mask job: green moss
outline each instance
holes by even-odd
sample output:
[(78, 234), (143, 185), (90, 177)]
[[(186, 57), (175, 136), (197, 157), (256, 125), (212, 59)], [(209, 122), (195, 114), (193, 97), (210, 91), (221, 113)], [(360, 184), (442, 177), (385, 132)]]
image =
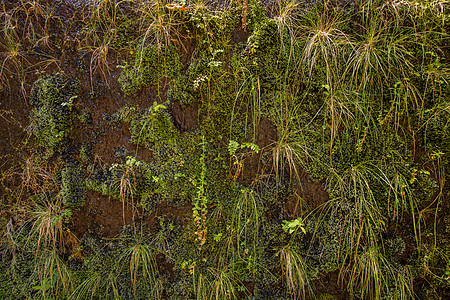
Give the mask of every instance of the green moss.
[(450, 146), (450, 107), (445, 103), (440, 105), (436, 105), (433, 109), (428, 110), (426, 114), (420, 130), (421, 135), (427, 149), (430, 153), (433, 160), (438, 160), (446, 166), (447, 168), (450, 167)]
[(317, 300), (335, 300), (338, 298), (332, 295), (327, 293), (323, 293), (323, 294), (318, 295)]
[[(111, 48), (118, 49), (130, 48), (130, 47), (134, 46), (135, 42), (135, 34), (139, 26), (139, 23), (137, 19), (130, 15), (122, 14), (119, 13), (117, 16), (115, 27), (113, 32), (114, 36), (109, 45)], [(110, 20), (105, 21), (110, 23)]]
[[(13, 226), (10, 238), (14, 243), (11, 248), (2, 248), (2, 260), (0, 260), (0, 297), (3, 299), (34, 299), (41, 298), (60, 299), (68, 297), (67, 290), (63, 290), (61, 276), (65, 276), (64, 269), (64, 263), (58, 251), (52, 251), (51, 247), (37, 249), (36, 246), (39, 238), (37, 234), (33, 234), (33, 230), (30, 224), (25, 223), (23, 226)], [(34, 200), (38, 201), (43, 197), (47, 198), (47, 195), (40, 195)], [(61, 267), (57, 273), (57, 263)]]
[(134, 60), (131, 65), (121, 66), (123, 70), (118, 80), (124, 93), (128, 95), (134, 94), (142, 88), (151, 85), (156, 85), (164, 78), (172, 78), (180, 72), (182, 65), (180, 61), (180, 57), (177, 52), (175, 46), (161, 47), (161, 48), (155, 45), (148, 46), (140, 45), (136, 52)]
[(237, 26), (239, 26), (240, 17), (236, 8), (232, 6), (228, 9), (217, 11), (213, 11), (205, 8), (193, 9), (188, 11), (189, 17), (184, 25), (185, 28), (190, 37), (196, 41), (196, 48), (199, 53), (206, 51), (212, 52), (216, 49), (225, 49), (230, 39), (233, 32)]
[(82, 163), (88, 163), (91, 157), (92, 147), (84, 145), (82, 145), (79, 152), (79, 156)]
[(74, 100), (76, 99), (79, 87), (79, 83), (74, 80), (67, 79), (57, 73), (56, 74), (45, 76), (37, 80), (33, 85), (31, 93), (31, 103), (34, 107), (31, 112), (30, 117), (30, 124), (27, 129), (36, 139), (37, 144), (46, 147), (50, 155), (61, 146), (63, 145), (72, 127), (71, 120), (71, 114)]
[[(440, 216), (448, 210), (446, 189), (436, 198), (437, 185), (432, 176), (441, 176), (441, 184), (449, 180), (442, 175), (449, 164), (450, 143), (445, 51), (426, 50), (445, 43), (443, 34), (429, 33), (421, 39), (418, 34), (403, 45), (395, 42), (410, 38), (408, 26), (415, 25), (415, 33), (435, 29), (445, 19), (419, 24), (433, 9), (427, 6), (425, 12), (410, 7), (414, 20), (407, 16), (409, 11), (399, 6), (394, 17), (389, 2), (380, 7), (363, 4), (369, 20), (384, 18), (393, 37), (383, 41), (376, 40), (384, 32), (376, 32), (374, 47), (377, 53), (384, 53), (382, 47), (404, 47), (413, 50), (402, 57), (411, 69), (399, 66), (394, 57), (381, 62), (381, 67), (369, 66), (370, 83), (379, 82), (380, 86), (352, 84), (362, 67), (353, 74), (347, 63), (358, 64), (354, 58), (368, 24), (361, 19), (360, 6), (339, 6), (280, 1), (266, 9), (261, 1), (248, 0), (246, 24), (242, 24), (245, 1), (232, 1), (230, 9), (212, 11), (210, 6), (192, 2), (184, 9), (171, 1), (126, 2), (102, 8), (108, 12), (87, 24), (95, 44), (117, 49), (134, 45), (137, 25), (151, 36), (157, 34), (158, 45), (141, 43), (119, 77), (122, 91), (129, 96), (150, 85), (158, 85), (157, 102), (164, 98), (199, 111), (195, 129), (182, 133), (175, 127), (169, 109), (156, 102), (148, 110), (126, 105), (111, 117), (113, 122), (129, 123), (132, 143), (138, 146), (134, 154), (121, 144), (113, 156), (117, 163), (110, 166), (88, 165), (86, 185), (78, 165), (66, 165), (61, 172), (61, 192), (66, 206), (77, 207), (83, 204), (87, 188), (121, 200), (120, 190), (126, 180), (133, 195), (134, 225), (123, 229), (120, 237), (108, 240), (89, 236), (79, 237), (83, 245), (83, 261), (68, 260), (75, 287), (85, 288), (85, 294), (74, 293), (73, 298), (154, 298), (151, 289), (156, 285), (164, 290), (162, 299), (211, 298), (198, 293), (201, 288), (210, 289), (223, 278), (229, 278), (234, 291), (252, 286), (252, 299), (291, 299), (276, 252), (288, 245), (308, 267), (308, 279), (317, 279), (319, 273), (337, 272), (341, 268), (349, 270), (342, 279), (354, 293), (353, 297), (365, 297), (357, 289), (362, 286), (360, 273), (371, 279), (376, 272), (389, 274), (386, 278), (409, 277), (408, 264), (416, 262), (420, 298), (432, 298), (449, 286), (445, 281), (449, 255), (445, 229), (449, 222)], [(61, 153), (72, 128), (71, 117), (76, 84), (57, 75), (40, 78), (33, 87), (30, 131), (40, 145)], [(36, 298), (45, 287), (38, 280), (42, 264), (28, 248), (16, 256), (16, 267), (10, 268), (11, 251), (9, 247), (1, 263), (0, 298)], [(143, 244), (159, 251), (157, 285), (140, 275), (134, 285), (130, 279), (129, 249)], [(232, 178), (236, 167), (227, 150), (228, 141), (257, 142), (259, 137), (267, 147), (248, 164), (244, 163), (243, 180)], [(199, 246), (191, 208), (198, 198), (199, 183), (205, 190), (201, 199), (207, 199), (206, 242)], [(306, 195), (323, 188), (331, 200), (312, 211), (307, 206), (294, 208), (289, 204), (300, 188)], [(282, 221), (301, 217), (305, 222), (306, 233), (299, 231), (295, 237), (282, 231)], [(397, 298), (400, 288), (392, 281), (382, 286), (382, 298)], [(242, 204), (242, 191), (252, 190), (257, 200), (252, 208)], [(88, 146), (82, 146), (78, 156), (85, 165), (90, 161)], [(152, 152), (150, 162), (136, 161), (143, 147)], [(379, 269), (372, 269), (365, 259), (371, 255), (383, 263)], [(79, 119), (84, 127), (93, 121), (86, 111)], [(428, 153), (418, 160), (418, 143), (422, 142)], [(333, 290), (328, 294), (318, 295), (318, 299), (335, 299)], [(305, 59), (308, 42), (315, 54)], [(308, 178), (322, 182), (324, 187), (307, 183)], [(139, 21), (130, 13), (133, 9), (144, 17)], [(300, 172), (301, 183), (292, 174), (293, 167)], [(284, 166), (275, 170), (277, 158), (284, 160)], [(376, 80), (380, 76), (390, 76), (396, 81)], [(159, 228), (148, 228), (159, 217)], [(350, 272), (358, 264), (364, 272)], [(173, 110), (178, 122), (183, 112)], [(117, 9), (118, 16), (111, 17), (112, 8)], [(115, 28), (106, 26), (112, 17)], [(200, 277), (209, 284), (198, 285)], [(55, 289), (54, 298), (63, 298)], [(44, 193), (31, 199), (37, 202)], [(73, 158), (72, 148), (65, 149)], [(324, 202), (321, 197), (313, 207)], [(142, 101), (139, 95), (131, 101)]]
[(31, 288), (36, 285), (36, 281), (32, 281), (38, 279), (32, 275), (35, 267), (34, 262), (34, 257), (32, 253), (24, 253), (20, 255), (15, 254), (13, 257), (8, 255), (1, 260), (0, 267), (0, 298), (10, 300), (27, 298), (31, 299), (36, 296), (36, 291)]
[(249, 0), (248, 2), (247, 19), (246, 26), (248, 31), (250, 32), (255, 31), (255, 28), (262, 22), (267, 19), (268, 14), (266, 10), (260, 1), (253, 0)]
[(168, 99), (172, 101), (178, 101), (183, 104), (188, 105), (197, 102), (201, 101), (200, 87), (206, 83), (208, 77), (205, 72), (199, 69), (197, 61), (192, 61), (189, 66), (185, 73), (175, 78), (171, 83), (168, 90), (167, 95)]
[(63, 198), (63, 202), (67, 207), (74, 208), (79, 207), (83, 205), (86, 198), (86, 188), (85, 183), (84, 176), (80, 170), (80, 166), (74, 165), (67, 165), (61, 172), (61, 191)]
[(88, 171), (90, 172), (90, 176), (87, 177), (85, 182), (86, 184), (86, 188), (100, 193), (107, 196), (111, 196), (119, 200), (119, 191), (113, 188), (113, 182), (120, 182), (120, 178), (121, 174), (118, 172), (113, 172), (108, 169), (102, 169), (101, 167), (97, 167), (92, 164), (88, 166)]
[(178, 133), (171, 119), (171, 116), (165, 111), (161, 109), (156, 111), (152, 107), (144, 112), (137, 118), (131, 121), (130, 125), (131, 139), (133, 143), (149, 147), (154, 144), (161, 143), (167, 143), (171, 144), (178, 137)]
[(278, 51), (280, 42), (277, 27), (275, 20), (267, 18), (263, 18), (257, 23), (255, 23), (252, 33), (248, 38), (247, 42), (247, 46), (249, 47), (250, 54), (260, 54), (264, 53), (267, 55), (279, 54)]

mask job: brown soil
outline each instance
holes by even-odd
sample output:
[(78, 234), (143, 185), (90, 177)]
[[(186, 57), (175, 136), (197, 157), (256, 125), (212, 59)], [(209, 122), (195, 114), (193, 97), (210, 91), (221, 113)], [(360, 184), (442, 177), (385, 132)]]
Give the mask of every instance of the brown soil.
[(130, 203), (124, 205), (121, 201), (113, 199), (96, 192), (88, 191), (87, 199), (84, 205), (79, 209), (74, 211), (71, 220), (71, 229), (77, 237), (82, 238), (87, 233), (96, 234), (96, 235), (110, 238), (118, 236), (123, 226), (132, 224), (133, 220), (133, 211)]
[(349, 295), (345, 291), (344, 287), (346, 283), (339, 280), (339, 270), (320, 275), (319, 279), (314, 281), (314, 294), (319, 295), (326, 294), (334, 296), (333, 300), (334, 299), (339, 300), (344, 300), (349, 299)]
[(159, 221), (158, 217), (162, 216), (166, 216), (171, 220), (179, 224), (185, 225), (192, 221), (192, 205), (175, 206), (169, 206), (166, 201), (161, 201), (163, 202), (158, 203), (155, 209), (146, 222), (146, 226), (150, 231), (158, 229), (159, 225)]
[(242, 172), (242, 181), (250, 184), (259, 178), (263, 178), (265, 174), (271, 172), (272, 165), (261, 165), (261, 159), (263, 155), (271, 155), (271, 150), (270, 146), (274, 144), (277, 140), (277, 134), (275, 125), (269, 119), (265, 118), (261, 118), (258, 123), (257, 130), (256, 128), (257, 133), (255, 139), (255, 143), (261, 150), (258, 154), (254, 153), (249, 157), (245, 159), (244, 166)]
[(300, 210), (301, 206), (305, 206), (309, 209), (313, 209), (328, 201), (329, 197), (328, 192), (324, 188), (323, 183), (314, 181), (310, 179), (309, 174), (302, 171), (298, 171), (299, 176), (300, 180), (300, 184), (297, 184), (295, 191), (295, 196), (298, 196), (298, 198), (288, 202), (288, 211), (294, 215), (298, 215)]

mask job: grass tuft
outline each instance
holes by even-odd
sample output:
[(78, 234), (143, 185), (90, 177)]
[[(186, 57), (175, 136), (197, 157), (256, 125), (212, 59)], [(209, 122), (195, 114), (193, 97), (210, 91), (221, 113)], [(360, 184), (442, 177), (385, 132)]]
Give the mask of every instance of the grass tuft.
[(63, 208), (61, 197), (57, 196), (54, 198), (43, 196), (43, 201), (35, 201), (33, 205), (33, 210), (31, 213), (33, 222), (30, 237), (37, 237), (37, 242), (36, 246), (38, 250), (42, 247), (42, 248), (46, 249), (50, 247), (55, 249), (59, 246), (62, 250), (64, 240), (63, 236), (64, 232), (64, 224), (71, 215), (71, 210)]
[(308, 267), (304, 260), (297, 252), (292, 245), (287, 245), (278, 250), (277, 255), (279, 257), (282, 270), (289, 291), (292, 297), (297, 299), (300, 298), (305, 298), (308, 293), (312, 294), (312, 290), (309, 279), (308, 274)]

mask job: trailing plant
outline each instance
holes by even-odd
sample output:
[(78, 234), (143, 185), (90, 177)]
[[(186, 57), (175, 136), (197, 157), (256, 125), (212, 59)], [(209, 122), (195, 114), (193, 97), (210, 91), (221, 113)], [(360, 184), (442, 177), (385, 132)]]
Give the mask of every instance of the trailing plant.
[[(258, 269), (258, 261), (259, 251), (258, 245), (263, 216), (263, 207), (257, 194), (253, 190), (247, 189), (242, 189), (233, 207), (231, 219), (231, 224), (234, 231), (235, 231), (236, 247), (239, 256), (247, 266), (251, 274), (255, 275)], [(246, 262), (249, 258), (252, 262)]]
[(199, 176), (193, 183), (197, 190), (197, 193), (193, 209), (193, 217), (196, 228), (195, 235), (197, 236), (196, 240), (199, 244), (200, 247), (206, 243), (207, 233), (206, 217), (208, 210), (208, 200), (206, 194), (206, 160), (206, 145), (207, 143), (204, 136), (202, 136), (202, 142), (198, 145), (202, 146), (202, 153), (200, 159), (200, 163), (201, 171)]

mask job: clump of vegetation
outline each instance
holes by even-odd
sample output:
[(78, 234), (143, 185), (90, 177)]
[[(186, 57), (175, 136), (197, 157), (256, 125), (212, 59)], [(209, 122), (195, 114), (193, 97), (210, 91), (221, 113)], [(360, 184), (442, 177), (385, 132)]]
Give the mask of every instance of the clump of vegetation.
[(148, 46), (143, 43), (138, 47), (134, 61), (131, 65), (120, 66), (123, 70), (119, 79), (122, 91), (128, 95), (134, 94), (142, 88), (151, 85), (156, 85), (160, 83), (163, 78), (171, 79), (178, 74), (181, 69), (180, 57), (174, 46), (169, 46), (162, 48), (155, 45)]
[(61, 146), (63, 145), (72, 127), (71, 114), (77, 95), (79, 88), (79, 83), (75, 80), (67, 79), (58, 74), (44, 76), (36, 81), (33, 85), (30, 97), (30, 102), (34, 107), (31, 112), (30, 117), (30, 124), (27, 129), (35, 138), (38, 145), (43, 146), (48, 149), (50, 155)]
[(84, 204), (86, 196), (86, 188), (85, 184), (84, 175), (80, 171), (79, 167), (71, 165), (67, 165), (61, 172), (61, 193), (63, 198), (63, 202), (67, 207), (74, 208), (81, 206)]
[(156, 143), (171, 143), (177, 136), (177, 132), (169, 115), (165, 109), (168, 108), (163, 104), (159, 104), (155, 101), (151, 107), (146, 111), (142, 112), (140, 116), (132, 120), (130, 124), (130, 129), (132, 141), (137, 144), (143, 146), (150, 146)]

